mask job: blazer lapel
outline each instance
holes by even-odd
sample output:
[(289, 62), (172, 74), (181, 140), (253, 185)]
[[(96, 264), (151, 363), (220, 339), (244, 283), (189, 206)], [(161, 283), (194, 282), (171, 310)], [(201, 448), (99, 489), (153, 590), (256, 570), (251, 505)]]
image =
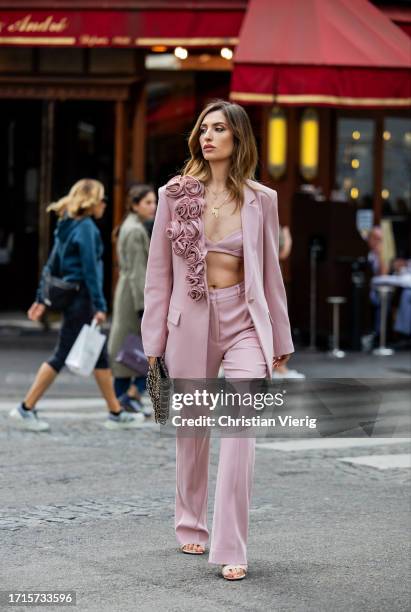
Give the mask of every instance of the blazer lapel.
[(243, 234), (243, 248), (244, 266), (245, 288), (246, 296), (253, 283), (254, 272), (253, 253), (256, 252), (256, 244), (259, 234), (258, 229), (259, 223), (258, 204), (256, 200), (255, 192), (245, 183), (244, 190), (244, 202), (241, 210), (241, 214)]

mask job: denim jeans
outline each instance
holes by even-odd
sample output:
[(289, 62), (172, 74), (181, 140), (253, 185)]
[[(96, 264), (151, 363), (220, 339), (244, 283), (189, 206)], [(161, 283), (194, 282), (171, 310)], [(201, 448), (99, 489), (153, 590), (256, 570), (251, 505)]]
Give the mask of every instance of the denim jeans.
[(128, 390), (131, 385), (132, 384), (136, 385), (140, 393), (143, 393), (146, 389), (146, 377), (137, 377), (133, 378), (129, 377), (115, 377), (114, 380), (114, 388), (117, 399), (118, 398), (125, 394)]

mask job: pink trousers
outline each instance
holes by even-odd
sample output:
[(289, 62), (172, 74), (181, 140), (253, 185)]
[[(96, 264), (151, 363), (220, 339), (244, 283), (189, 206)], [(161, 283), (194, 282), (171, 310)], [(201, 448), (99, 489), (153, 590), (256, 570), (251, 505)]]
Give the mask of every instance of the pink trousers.
[[(219, 564), (247, 564), (247, 541), (250, 504), (255, 453), (255, 438), (222, 438), (220, 442), (220, 450), (215, 497), (212, 531), (210, 546), (209, 562)], [(210, 301), (209, 335), (207, 357), (207, 378), (216, 378), (222, 362), (226, 378), (264, 378), (267, 374), (267, 366), (244, 296), (244, 282), (222, 289), (209, 289)], [(206, 545), (209, 535), (207, 523), (208, 475), (210, 436), (184, 437), (176, 436), (176, 494), (175, 525), (177, 541), (182, 545), (190, 543)]]

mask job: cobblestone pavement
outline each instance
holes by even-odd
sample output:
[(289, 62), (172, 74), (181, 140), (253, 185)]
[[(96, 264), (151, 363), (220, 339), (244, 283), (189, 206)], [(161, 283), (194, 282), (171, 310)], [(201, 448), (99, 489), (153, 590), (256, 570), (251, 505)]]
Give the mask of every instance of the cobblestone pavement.
[[(101, 427), (106, 413), (92, 381), (79, 381), (66, 375), (39, 406), (51, 426), (51, 433), (39, 434), (12, 429), (7, 417), (8, 410), (21, 396), (27, 384), (24, 372), (33, 372), (48, 347), (33, 350), (29, 342), (25, 350), (0, 343), (0, 483), (1, 496), (0, 517), (0, 590), (74, 590), (77, 594), (77, 609), (83, 612), (130, 612), (157, 609), (173, 612), (209, 611), (394, 612), (409, 611), (410, 528), (410, 469), (378, 469), (341, 460), (350, 457), (388, 457), (410, 454), (409, 439), (337, 439), (326, 447), (307, 440), (296, 441), (292, 448), (280, 440), (258, 441), (249, 534), (249, 575), (244, 582), (230, 584), (219, 578), (219, 567), (207, 564), (207, 558), (178, 554), (173, 528), (174, 496), (174, 439), (160, 436), (158, 426), (149, 422), (138, 431), (110, 432)], [(219, 442), (213, 439), (210, 465), (209, 526), (211, 522)], [(398, 377), (407, 377), (407, 359), (397, 356)], [(363, 363), (364, 372), (370, 372), (373, 365)]]

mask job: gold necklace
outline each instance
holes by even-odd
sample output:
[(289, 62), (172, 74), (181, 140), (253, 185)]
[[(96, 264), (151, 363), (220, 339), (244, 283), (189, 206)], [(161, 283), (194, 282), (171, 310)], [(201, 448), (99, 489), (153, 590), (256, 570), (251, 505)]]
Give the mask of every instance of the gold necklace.
[(219, 206), (218, 207), (214, 206), (212, 206), (211, 210), (211, 214), (215, 216), (215, 218), (218, 218), (219, 214), (219, 210), (225, 205), (229, 203), (229, 197), (231, 196), (227, 196), (226, 200)]
[[(219, 214), (219, 209), (221, 208), (228, 203), (229, 203), (229, 201), (230, 193), (220, 206), (215, 206), (215, 204), (212, 205), (211, 210), (211, 214), (218, 218)], [(228, 191), (226, 190), (223, 191), (216, 194), (219, 195), (222, 193), (226, 193)], [(210, 192), (215, 194), (217, 192), (212, 192), (211, 189), (207, 188), (207, 191), (211, 191)], [(214, 198), (214, 202), (216, 201), (217, 197), (216, 195)]]

